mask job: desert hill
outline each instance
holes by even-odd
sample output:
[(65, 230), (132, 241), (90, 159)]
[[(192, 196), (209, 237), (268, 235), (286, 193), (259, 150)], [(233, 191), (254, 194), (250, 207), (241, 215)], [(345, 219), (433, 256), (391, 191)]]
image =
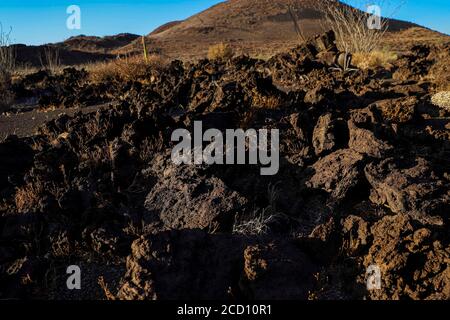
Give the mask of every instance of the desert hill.
[(63, 42), (56, 44), (59, 47), (70, 50), (76, 50), (85, 52), (100, 53), (108, 53), (112, 50), (120, 48), (127, 45), (138, 38), (138, 35), (126, 33), (123, 33), (118, 35), (101, 37), (80, 35), (80, 36), (71, 37)]
[[(239, 52), (266, 55), (270, 55), (294, 46), (298, 44), (298, 35), (295, 30), (289, 6), (292, 6), (295, 15), (305, 36), (309, 37), (322, 32), (325, 27), (324, 12), (320, 9), (327, 3), (323, 0), (318, 1), (306, 0), (230, 0), (218, 4), (181, 22), (176, 23), (162, 31), (148, 35), (147, 39), (150, 45), (154, 50), (171, 57), (194, 58), (205, 55), (209, 46), (218, 42), (226, 42), (232, 44)], [(395, 32), (418, 26), (407, 22), (390, 19), (389, 30)], [(119, 52), (140, 50), (140, 42), (135, 41), (134, 43), (121, 49)], [(347, 6), (337, 1), (331, 5), (342, 6)]]
[(41, 67), (42, 63), (41, 60), (45, 59), (45, 51), (50, 50), (57, 53), (61, 64), (66, 65), (76, 65), (90, 63), (107, 60), (115, 57), (112, 51), (128, 45), (141, 36), (127, 33), (102, 37), (81, 35), (72, 37), (60, 43), (37, 46), (29, 46), (20, 44), (14, 46), (17, 58), (17, 62), (22, 65), (37, 67)]

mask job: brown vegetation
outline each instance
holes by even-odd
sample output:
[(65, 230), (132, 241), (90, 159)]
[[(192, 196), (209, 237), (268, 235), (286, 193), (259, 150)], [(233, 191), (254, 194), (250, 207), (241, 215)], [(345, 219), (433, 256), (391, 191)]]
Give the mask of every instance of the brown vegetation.
[(220, 44), (212, 45), (208, 50), (208, 59), (213, 60), (224, 60), (224, 61), (228, 60), (232, 58), (234, 54), (234, 52), (231, 46), (227, 44), (223, 43), (218, 43)]

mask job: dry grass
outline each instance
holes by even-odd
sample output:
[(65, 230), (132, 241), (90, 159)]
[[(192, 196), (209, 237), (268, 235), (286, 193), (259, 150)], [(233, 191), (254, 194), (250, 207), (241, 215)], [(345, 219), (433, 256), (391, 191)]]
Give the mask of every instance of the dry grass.
[(26, 212), (29, 208), (38, 207), (41, 196), (44, 191), (44, 188), (42, 184), (34, 184), (28, 183), (22, 187), (18, 188), (15, 195), (15, 202), (18, 212)]
[(233, 48), (229, 45), (224, 43), (218, 43), (220, 44), (213, 45), (209, 47), (208, 52), (208, 59), (213, 60), (221, 60), (225, 61), (230, 59), (234, 56), (234, 52)]
[(124, 57), (110, 61), (97, 63), (86, 66), (86, 70), (89, 71), (91, 82), (97, 83), (114, 80), (132, 81), (145, 78), (149, 67), (150, 68), (160, 69), (168, 62), (162, 57), (158, 55), (148, 55), (146, 59), (142, 56)]
[(358, 52), (353, 54), (352, 63), (356, 66), (361, 69), (373, 69), (379, 67), (387, 68), (391, 67), (394, 62), (398, 59), (398, 54), (385, 50), (378, 51), (366, 52)]
[(270, 224), (276, 221), (282, 215), (277, 211), (276, 202), (279, 197), (279, 192), (277, 188), (278, 183), (274, 185), (269, 185), (267, 192), (267, 198), (269, 205), (261, 210), (256, 210), (246, 219), (242, 219), (242, 217), (236, 217), (236, 220), (233, 226), (233, 233), (247, 236), (251, 235), (262, 236), (268, 234), (270, 231)]
[(62, 68), (61, 66), (60, 55), (59, 49), (54, 47), (46, 46), (44, 49), (43, 53), (40, 57), (40, 61), (43, 68), (49, 72), (53, 74), (55, 74), (59, 72)]
[(282, 102), (281, 98), (275, 95), (268, 95), (270, 96), (260, 94), (256, 92), (253, 96), (252, 102), (252, 106), (256, 108), (269, 109), (273, 110), (277, 109), (281, 106)]
[(450, 91), (442, 91), (444, 92), (440, 92), (434, 95), (431, 100), (433, 104), (449, 112), (450, 112)]

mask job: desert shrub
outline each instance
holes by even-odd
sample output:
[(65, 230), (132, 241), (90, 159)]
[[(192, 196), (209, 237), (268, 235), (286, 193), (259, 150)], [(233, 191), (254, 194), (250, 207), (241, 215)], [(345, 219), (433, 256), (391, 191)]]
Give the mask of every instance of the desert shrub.
[(44, 186), (40, 183), (29, 183), (19, 188), (17, 188), (15, 196), (15, 201), (16, 207), (19, 212), (25, 212), (29, 209), (38, 206), (40, 198), (44, 192)]
[(254, 212), (249, 219), (243, 220), (239, 220), (234, 224), (233, 229), (233, 234), (248, 235), (256, 235), (261, 236), (269, 233), (270, 229), (270, 223), (276, 221), (277, 217), (276, 215), (271, 215), (270, 210), (264, 209), (263, 210)]
[(443, 91), (433, 95), (431, 100), (433, 104), (449, 112), (450, 112), (450, 91)]
[(10, 89), (11, 81), (11, 77), (14, 71), (16, 63), (16, 60), (14, 47), (11, 46), (10, 36), (11, 30), (8, 32), (4, 32), (1, 23), (0, 26), (0, 113), (8, 109), (13, 100), (14, 96)]
[(275, 95), (268, 95), (268, 96), (257, 93), (255, 93), (253, 97), (252, 104), (252, 106), (257, 108), (272, 109), (277, 109), (281, 106), (282, 102), (280, 97)]
[(55, 47), (46, 46), (43, 51), (43, 52), (40, 57), (40, 61), (43, 68), (51, 73), (55, 74), (61, 70), (61, 66), (60, 55), (59, 49)]
[(248, 217), (237, 217), (233, 226), (233, 233), (247, 236), (252, 235), (261, 236), (270, 233), (270, 225), (278, 220), (282, 214), (277, 211), (276, 202), (279, 197), (279, 193), (277, 189), (277, 184), (273, 185), (269, 185), (267, 192), (267, 198), (269, 205), (262, 209), (257, 209)]
[(232, 58), (234, 54), (234, 52), (231, 46), (227, 44), (223, 43), (218, 43), (220, 44), (213, 45), (209, 47), (208, 52), (208, 59), (213, 60), (228, 60)]
[[(318, 3), (318, 7), (323, 13), (325, 18), (322, 26), (326, 29), (331, 29), (335, 32), (337, 45), (342, 51), (351, 53), (364, 52), (371, 52), (378, 48), (380, 43), (388, 28), (388, 19), (382, 18), (381, 21), (380, 29), (370, 29), (367, 24), (370, 15), (366, 12), (347, 5), (337, 0), (326, 0)], [(384, 1), (380, 0), (379, 3), (373, 2), (369, 4), (378, 4), (380, 7), (385, 8)], [(368, 6), (360, 4), (356, 6), (363, 8)]]
[(165, 59), (159, 55), (153, 54), (155, 55), (148, 55), (146, 59), (143, 56), (121, 57), (111, 61), (96, 63), (86, 67), (89, 72), (91, 81), (97, 83), (116, 79), (117, 80), (131, 81), (144, 79), (147, 73), (148, 68), (159, 69), (163, 68), (167, 63)]
[(352, 60), (353, 64), (362, 69), (373, 69), (378, 67), (382, 67), (387, 68), (392, 66), (392, 65), (398, 58), (397, 54), (389, 51), (383, 50), (378, 50), (370, 52), (357, 52), (352, 55)]

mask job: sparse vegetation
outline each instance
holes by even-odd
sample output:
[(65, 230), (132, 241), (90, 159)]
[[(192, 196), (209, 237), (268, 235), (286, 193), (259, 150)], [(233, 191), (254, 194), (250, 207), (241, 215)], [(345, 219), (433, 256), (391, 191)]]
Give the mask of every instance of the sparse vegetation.
[(397, 54), (393, 52), (385, 50), (377, 50), (370, 52), (357, 52), (352, 55), (353, 59), (352, 60), (353, 64), (359, 68), (364, 69), (371, 69), (379, 67), (389, 68), (398, 58)]
[(230, 59), (234, 56), (234, 52), (231, 46), (227, 44), (223, 43), (220, 43), (209, 47), (208, 52), (208, 59), (213, 60), (221, 60), (225, 61)]

